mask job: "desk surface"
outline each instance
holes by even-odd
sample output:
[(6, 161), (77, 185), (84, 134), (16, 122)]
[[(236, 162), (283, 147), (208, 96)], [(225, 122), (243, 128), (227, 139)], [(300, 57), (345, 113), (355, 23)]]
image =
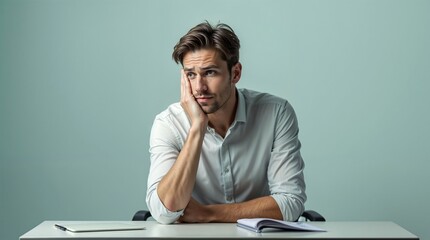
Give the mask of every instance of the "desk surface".
[(96, 232), (86, 233), (73, 233), (60, 230), (54, 227), (54, 223), (87, 223), (84, 221), (45, 221), (20, 237), (21, 240), (49, 239), (51, 240), (76, 238), (81, 240), (92, 239), (90, 240), (103, 239), (155, 239), (159, 240), (164, 239), (254, 239), (258, 238), (269, 239), (385, 239), (419, 239), (419, 238), (393, 222), (309, 222), (313, 225), (325, 229), (327, 232), (293, 232), (272, 230), (261, 233), (256, 233), (236, 226), (236, 224), (222, 223), (198, 224), (181, 224), (161, 225), (154, 221), (138, 222), (124, 222), (127, 223), (140, 224), (145, 227), (145, 230), (122, 231)]

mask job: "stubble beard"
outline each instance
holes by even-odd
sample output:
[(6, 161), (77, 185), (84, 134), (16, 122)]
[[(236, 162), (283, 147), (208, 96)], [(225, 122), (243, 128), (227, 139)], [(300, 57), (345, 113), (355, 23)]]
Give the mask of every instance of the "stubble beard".
[[(206, 103), (200, 104), (200, 106), (205, 114), (210, 114), (214, 113), (223, 107), (229, 100), (232, 94), (231, 89), (231, 84), (229, 84), (228, 95), (224, 102), (221, 104), (217, 101), (215, 101), (212, 105), (204, 104)], [(205, 107), (209, 107), (207, 109), (203, 108)], [(225, 92), (227, 92), (226, 90)]]

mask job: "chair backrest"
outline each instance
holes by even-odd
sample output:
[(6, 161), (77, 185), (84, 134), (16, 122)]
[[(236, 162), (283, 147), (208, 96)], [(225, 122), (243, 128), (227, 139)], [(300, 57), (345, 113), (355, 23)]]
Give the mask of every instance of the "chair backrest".
[(140, 210), (136, 212), (133, 217), (132, 221), (146, 221), (150, 216), (151, 218), (151, 213), (148, 211), (144, 210)]

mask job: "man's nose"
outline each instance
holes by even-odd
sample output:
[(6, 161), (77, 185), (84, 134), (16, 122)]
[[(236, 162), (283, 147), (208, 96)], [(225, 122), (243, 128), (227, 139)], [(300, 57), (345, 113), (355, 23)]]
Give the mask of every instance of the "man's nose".
[(207, 91), (207, 86), (206, 79), (200, 75), (197, 75), (195, 81), (195, 92), (196, 90), (197, 94), (199, 94), (203, 92)]

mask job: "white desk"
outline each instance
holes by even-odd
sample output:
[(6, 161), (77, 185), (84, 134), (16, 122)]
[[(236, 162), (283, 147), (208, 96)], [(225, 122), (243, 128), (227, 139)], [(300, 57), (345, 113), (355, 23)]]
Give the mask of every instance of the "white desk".
[[(419, 238), (393, 222), (310, 222), (310, 224), (327, 230), (327, 232), (296, 232), (278, 231), (274, 230), (267, 232), (257, 233), (237, 227), (236, 224), (221, 223), (201, 224), (183, 224), (161, 225), (154, 221), (138, 222), (131, 222), (134, 224), (140, 224), (145, 226), (146, 230), (120, 231), (81, 233), (73, 233), (60, 230), (54, 227), (54, 223), (66, 223), (71, 221), (45, 221), (20, 237), (21, 240), (49, 239), (51, 240), (70, 239), (74, 238), (84, 240), (108, 239), (110, 240), (119, 239), (123, 240), (128, 239), (155, 239), (159, 240), (166, 239), (252, 239), (260, 238), (267, 239), (419, 239)], [(84, 223), (82, 222), (72, 222), (75, 223)]]

